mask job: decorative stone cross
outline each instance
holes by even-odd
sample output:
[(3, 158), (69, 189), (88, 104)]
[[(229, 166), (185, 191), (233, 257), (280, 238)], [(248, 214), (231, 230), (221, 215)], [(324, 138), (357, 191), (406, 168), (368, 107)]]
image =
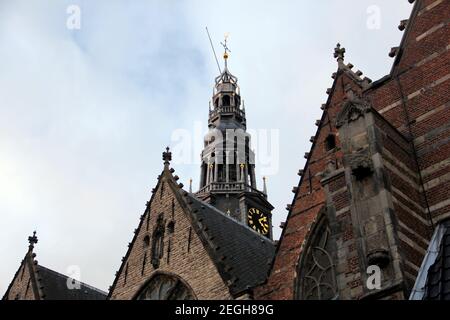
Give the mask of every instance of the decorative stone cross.
[(166, 147), (166, 151), (162, 153), (162, 158), (164, 161), (164, 165), (169, 165), (171, 160), (172, 160), (172, 153), (168, 150), (170, 150), (169, 147)]
[(343, 61), (344, 60), (345, 48), (341, 47), (340, 43), (337, 43), (336, 48), (334, 50), (334, 58), (337, 58), (338, 61), (341, 60)]
[(38, 239), (36, 235), (36, 231), (34, 231), (33, 234), (33, 236), (29, 236), (28, 238), (29, 244), (30, 242), (29, 248), (31, 251), (34, 247), (34, 245), (38, 243)]

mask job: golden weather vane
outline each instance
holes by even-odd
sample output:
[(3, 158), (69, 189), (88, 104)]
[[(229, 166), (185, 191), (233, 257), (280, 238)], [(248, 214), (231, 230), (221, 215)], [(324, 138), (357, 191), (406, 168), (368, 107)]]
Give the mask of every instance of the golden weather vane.
[(221, 42), (221, 44), (224, 48), (224, 52), (223, 56), (225, 61), (225, 67), (227, 67), (227, 62), (228, 56), (229, 58), (228, 52), (231, 52), (228, 47), (227, 44), (227, 42), (229, 35), (228, 31), (224, 36), (224, 42)]

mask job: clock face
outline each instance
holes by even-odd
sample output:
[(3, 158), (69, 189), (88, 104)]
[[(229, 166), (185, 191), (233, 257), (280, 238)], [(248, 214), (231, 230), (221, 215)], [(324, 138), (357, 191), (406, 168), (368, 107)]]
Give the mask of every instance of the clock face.
[(248, 211), (248, 222), (249, 226), (255, 230), (263, 235), (268, 235), (270, 226), (269, 225), (269, 221), (266, 215), (258, 209), (256, 208), (250, 208)]

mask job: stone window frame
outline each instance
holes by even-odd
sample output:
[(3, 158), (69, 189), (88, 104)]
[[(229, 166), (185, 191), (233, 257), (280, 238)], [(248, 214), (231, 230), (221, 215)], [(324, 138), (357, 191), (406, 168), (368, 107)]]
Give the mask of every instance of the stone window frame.
[[(331, 264), (327, 266), (331, 273), (331, 279), (332, 283), (326, 283), (318, 282), (319, 297), (320, 295), (320, 285), (329, 285), (334, 290), (334, 296), (329, 300), (334, 300), (338, 299), (337, 273), (336, 272), (336, 258), (334, 254), (335, 250), (335, 246), (332, 241), (332, 234), (329, 221), (325, 213), (325, 209), (322, 208), (317, 217), (316, 222), (314, 222), (299, 259), (296, 269), (297, 276), (294, 282), (294, 298), (300, 300), (306, 300), (304, 289), (304, 278), (313, 268), (309, 270), (305, 270), (304, 266), (311, 261), (312, 253), (311, 249), (315, 248), (326, 254)], [(328, 233), (327, 240), (323, 248), (315, 246), (321, 239), (323, 229)], [(324, 250), (324, 248), (328, 247), (329, 244), (331, 247), (331, 251)], [(316, 281), (318, 279), (312, 279)]]
[[(194, 291), (190, 285), (183, 278), (178, 275), (171, 272), (163, 271), (156, 271), (150, 276), (148, 280), (144, 282), (142, 286), (138, 290), (132, 300), (147, 300), (143, 297), (146, 295), (148, 296), (147, 290), (148, 290), (152, 284), (153, 286), (155, 281), (167, 281), (165, 280), (174, 281), (169, 285), (169, 289), (171, 287), (172, 292), (169, 291), (170, 298), (173, 298), (174, 291), (172, 290), (179, 291), (174, 293), (177, 294), (183, 293), (184, 289), (187, 294), (187, 300), (196, 300), (198, 299)], [(159, 294), (165, 294), (161, 290), (161, 285), (159, 289)], [(158, 299), (161, 300), (165, 300), (165, 299)], [(171, 299), (166, 299), (167, 301)]]

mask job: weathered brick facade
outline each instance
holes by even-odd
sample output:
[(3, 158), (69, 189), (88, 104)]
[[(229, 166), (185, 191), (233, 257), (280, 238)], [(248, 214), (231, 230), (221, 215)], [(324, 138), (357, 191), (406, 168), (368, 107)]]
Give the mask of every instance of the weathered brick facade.
[[(256, 297), (262, 299), (283, 299), (304, 298), (298, 291), (298, 285), (303, 283), (301, 258), (308, 245), (308, 238), (321, 212), (327, 217), (334, 249), (329, 252), (335, 266), (336, 299), (380, 298), (407, 299), (415, 280), (435, 224), (450, 215), (449, 160), (450, 140), (449, 83), (450, 39), (449, 24), (450, 2), (439, 0), (415, 1), (410, 19), (404, 23), (406, 30), (400, 47), (392, 50), (395, 60), (390, 74), (374, 83), (351, 70), (353, 66), (344, 64), (344, 50), (337, 46), (335, 56), (338, 61), (338, 70), (333, 76), (334, 82), (324, 109), (310, 152), (305, 155), (307, 159), (298, 187), (294, 188), (295, 194), (277, 250), (270, 276), (264, 285), (256, 289)], [(367, 267), (372, 264), (380, 265), (382, 270), (382, 289), (373, 291), (366, 287)], [(329, 145), (330, 134), (335, 140), (335, 145)]]
[[(189, 284), (198, 299), (230, 299), (231, 296), (226, 285), (220, 276), (214, 264), (196, 233), (193, 229), (185, 210), (185, 206), (180, 194), (180, 188), (175, 182), (171, 173), (166, 169), (160, 177), (157, 187), (153, 191), (153, 195), (143, 216), (134, 238), (110, 293), (110, 299), (132, 299), (153, 275), (161, 272), (176, 275)], [(174, 221), (174, 229), (173, 234), (164, 234), (164, 253), (161, 258), (159, 266), (155, 268), (151, 262), (151, 244), (147, 246), (144, 240), (146, 236), (152, 237), (159, 213), (164, 213), (165, 226)]]
[(32, 281), (33, 273), (32, 265), (29, 261), (31, 257), (27, 253), (27, 255), (22, 262), (19, 269), (16, 274), (9, 288), (7, 293), (5, 295), (4, 299), (9, 300), (21, 299), (26, 300), (38, 300), (39, 298), (35, 293), (37, 288), (33, 288), (34, 281)]

